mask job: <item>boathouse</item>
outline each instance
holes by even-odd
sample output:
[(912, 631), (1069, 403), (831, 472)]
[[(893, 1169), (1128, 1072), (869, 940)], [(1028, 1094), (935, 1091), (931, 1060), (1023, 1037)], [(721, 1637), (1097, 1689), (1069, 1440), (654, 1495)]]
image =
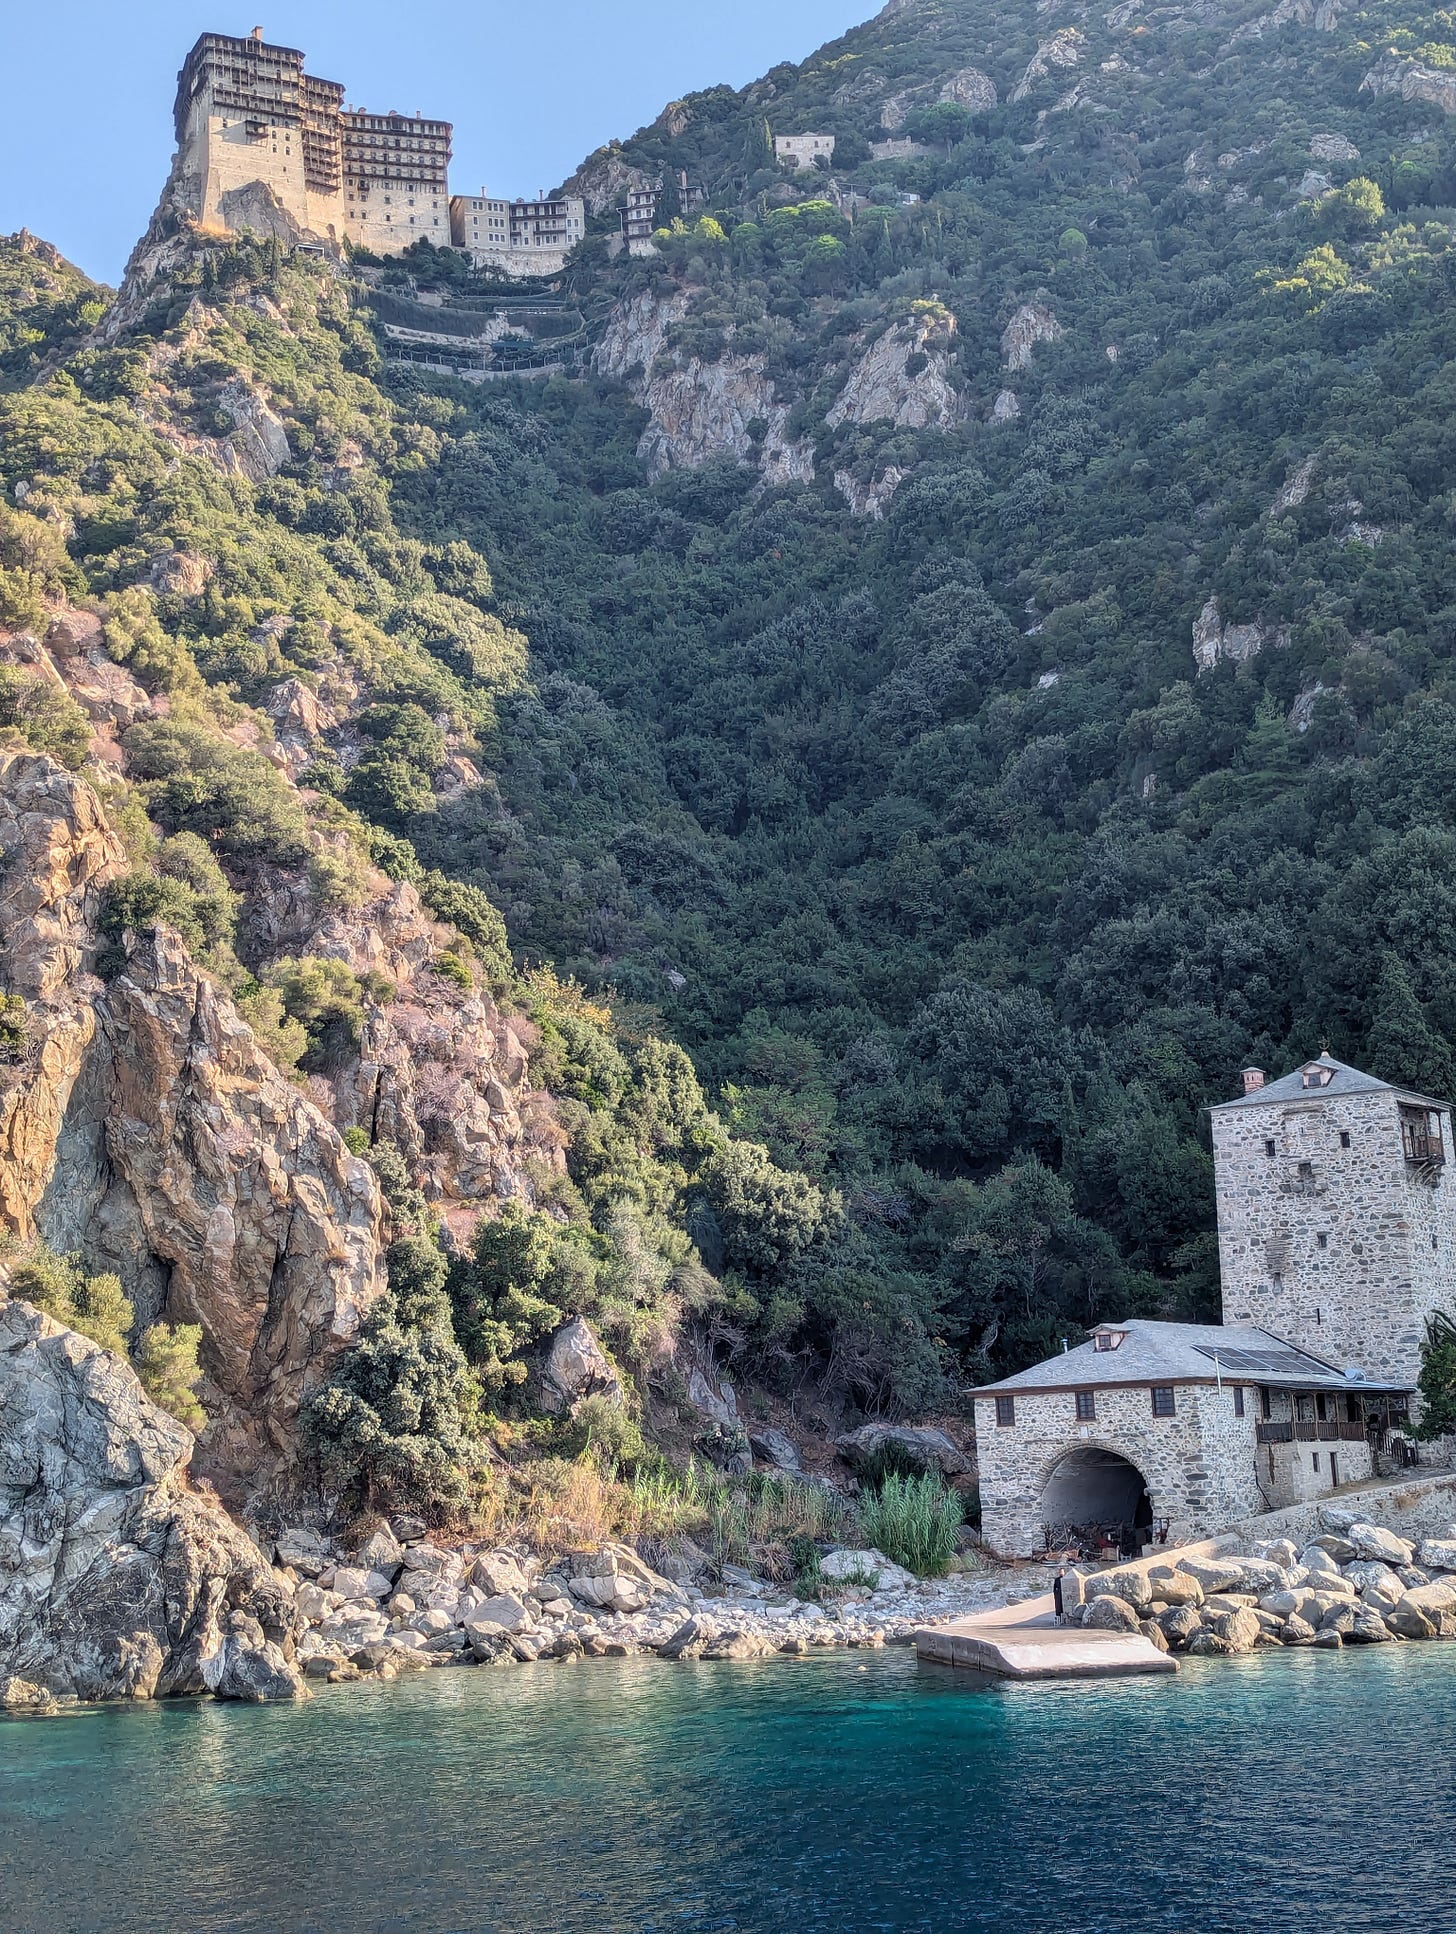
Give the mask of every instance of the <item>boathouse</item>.
[(1425, 1322), (1436, 1309), (1456, 1310), (1456, 1190), (1445, 1174), (1452, 1141), (1450, 1105), (1369, 1076), (1324, 1054), (1274, 1083), (1248, 1069), (1241, 1096), (1212, 1110), (1224, 1323), (1196, 1326), (1137, 1319), (1095, 1327), (1084, 1343), (974, 1393), (984, 1536), (991, 1549), (1008, 1556), (1069, 1547), (1134, 1549), (1211, 1534), (1244, 1517), (1315, 1497), (1370, 1475), (1382, 1455), (1393, 1455), (1416, 1388)]

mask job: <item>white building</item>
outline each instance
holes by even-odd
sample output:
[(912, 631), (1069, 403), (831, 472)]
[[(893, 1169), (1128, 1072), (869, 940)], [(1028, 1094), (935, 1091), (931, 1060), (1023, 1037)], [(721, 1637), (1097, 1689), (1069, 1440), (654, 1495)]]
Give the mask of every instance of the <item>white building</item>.
[(450, 202), (450, 229), (452, 245), (468, 252), (476, 266), (499, 269), (509, 276), (522, 277), (558, 274), (564, 269), (569, 251), (585, 236), (585, 202), (580, 198), (539, 196), (534, 200), (507, 200), (490, 197), (483, 187), (478, 197), (454, 196)]

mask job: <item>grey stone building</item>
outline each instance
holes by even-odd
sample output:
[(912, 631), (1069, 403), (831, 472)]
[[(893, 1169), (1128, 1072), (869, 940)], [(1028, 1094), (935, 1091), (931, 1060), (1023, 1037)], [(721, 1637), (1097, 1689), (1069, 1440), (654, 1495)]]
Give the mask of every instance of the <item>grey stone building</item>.
[(1135, 1548), (1157, 1538), (1179, 1542), (1210, 1534), (1236, 1519), (1314, 1497), (1371, 1474), (1376, 1449), (1406, 1415), (1417, 1378), (1425, 1320), (1435, 1308), (1456, 1309), (1456, 1187), (1444, 1173), (1451, 1137), (1450, 1105), (1393, 1086), (1323, 1055), (1275, 1083), (1247, 1070), (1244, 1095), (1212, 1110), (1224, 1323), (1208, 1327), (1137, 1320), (1097, 1326), (1087, 1342), (974, 1394), (984, 1536), (992, 1549), (1010, 1557), (1074, 1543)]
[(1445, 1175), (1452, 1133), (1449, 1104), (1399, 1088), (1325, 1056), (1268, 1085), (1256, 1069), (1245, 1073), (1245, 1094), (1212, 1110), (1224, 1323), (1257, 1325), (1339, 1364), (1357, 1364), (1370, 1373), (1415, 1385), (1426, 1318), (1435, 1310), (1456, 1308), (1456, 1184)]

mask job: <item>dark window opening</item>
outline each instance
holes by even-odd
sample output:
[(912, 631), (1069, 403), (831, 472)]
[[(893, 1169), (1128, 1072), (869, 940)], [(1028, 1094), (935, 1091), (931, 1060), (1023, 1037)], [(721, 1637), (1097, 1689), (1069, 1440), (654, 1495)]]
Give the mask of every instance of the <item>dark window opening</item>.
[(1313, 1469), (1318, 1472), (1320, 1468), (1320, 1454), (1316, 1451), (1312, 1456)]
[(1346, 1418), (1348, 1422), (1362, 1422), (1362, 1403), (1359, 1397), (1352, 1395), (1346, 1395)]
[(1169, 1417), (1176, 1415), (1176, 1405), (1175, 1392), (1173, 1386), (1153, 1386), (1151, 1392), (1153, 1416)]
[(1321, 1421), (1327, 1420), (1327, 1404), (1325, 1392), (1320, 1392), (1315, 1394), (1315, 1406), (1316, 1418)]
[(1076, 1392), (1076, 1416), (1078, 1421), (1096, 1421), (1095, 1393), (1091, 1392)]
[(1351, 1146), (1351, 1136), (1349, 1131), (1341, 1131), (1340, 1136), (1340, 1144), (1343, 1149), (1349, 1149)]
[(1314, 1172), (1312, 1163), (1308, 1161), (1300, 1161), (1298, 1165), (1298, 1175), (1300, 1179), (1312, 1179)]
[(1266, 1387), (1261, 1387), (1260, 1392), (1262, 1418), (1266, 1421), (1272, 1420), (1272, 1410), (1271, 1391)]
[(1317, 1242), (1318, 1246), (1322, 1251), (1328, 1248), (1328, 1234), (1324, 1232), (1317, 1233)]
[(1276, 1153), (1276, 1145), (1274, 1139), (1270, 1138), (1265, 1140), (1265, 1148), (1266, 1156), (1273, 1158)]
[(1013, 1395), (997, 1395), (996, 1400), (996, 1420), (998, 1427), (1007, 1427), (1015, 1424), (1015, 1401)]
[(1444, 1165), (1445, 1157), (1442, 1118), (1438, 1111), (1402, 1104), (1399, 1111), (1404, 1154), (1408, 1163)]
[(1243, 1386), (1235, 1386), (1233, 1391), (1234, 1413), (1236, 1417), (1243, 1417), (1245, 1413), (1245, 1392)]

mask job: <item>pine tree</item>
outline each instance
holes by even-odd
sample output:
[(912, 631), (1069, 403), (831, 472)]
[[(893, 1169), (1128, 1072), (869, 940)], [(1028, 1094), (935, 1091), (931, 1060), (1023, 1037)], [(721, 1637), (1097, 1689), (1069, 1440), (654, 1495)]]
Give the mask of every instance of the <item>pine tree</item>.
[(1367, 1057), (1372, 1073), (1440, 1098), (1449, 1094), (1456, 1085), (1456, 1075), (1449, 1043), (1428, 1019), (1417, 998), (1406, 965), (1392, 952), (1387, 952), (1375, 996), (1368, 1038)]

